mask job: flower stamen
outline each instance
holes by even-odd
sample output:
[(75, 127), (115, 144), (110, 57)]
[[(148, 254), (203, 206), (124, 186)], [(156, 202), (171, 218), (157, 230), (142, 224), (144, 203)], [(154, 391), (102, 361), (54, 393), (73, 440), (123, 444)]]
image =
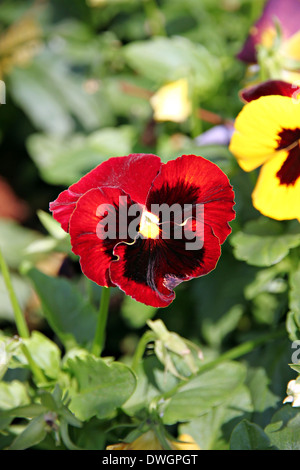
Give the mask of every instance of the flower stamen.
[(142, 214), (141, 220), (140, 222), (139, 233), (145, 237), (146, 238), (156, 239), (159, 237), (160, 229), (158, 225), (159, 221), (159, 217), (152, 213), (145, 210), (144, 210)]

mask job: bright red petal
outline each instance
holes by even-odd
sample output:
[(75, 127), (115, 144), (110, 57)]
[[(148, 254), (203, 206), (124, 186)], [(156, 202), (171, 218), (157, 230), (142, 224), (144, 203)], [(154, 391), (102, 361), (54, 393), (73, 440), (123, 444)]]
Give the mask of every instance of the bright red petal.
[[(110, 272), (112, 282), (118, 286), (128, 295), (140, 302), (157, 307), (166, 307), (174, 300), (175, 296), (173, 289), (182, 282), (206, 274), (215, 268), (221, 252), (219, 241), (213, 234), (210, 227), (206, 225), (201, 232), (202, 236), (200, 247), (194, 246), (195, 249), (187, 248), (187, 239), (147, 239), (139, 238), (132, 244), (121, 243), (115, 247), (114, 252), (120, 259), (111, 263)], [(190, 222), (190, 229), (192, 229), (193, 222)], [(193, 228), (194, 233), (198, 231)]]
[(234, 193), (227, 177), (217, 165), (201, 157), (193, 155), (184, 155), (174, 160), (170, 161), (161, 167), (161, 171), (155, 179), (149, 192), (146, 204), (148, 212), (157, 213), (155, 206), (165, 203), (170, 207), (174, 204), (178, 204), (182, 207), (189, 205), (195, 206), (200, 204), (204, 204), (204, 220), (205, 224), (209, 225), (221, 244), (223, 243), (231, 231), (228, 222), (235, 218), (235, 213), (233, 209), (234, 201)]
[(91, 189), (106, 186), (120, 188), (126, 193), (130, 195), (133, 200), (141, 204), (145, 203), (146, 197), (152, 182), (154, 178), (160, 170), (161, 164), (160, 158), (151, 154), (133, 154), (123, 157), (114, 157), (104, 162), (90, 172), (66, 190), (62, 192), (54, 202), (50, 203), (50, 209), (53, 213), (53, 217), (59, 222), (65, 231), (69, 231), (69, 221), (78, 200), (82, 195)]
[(278, 95), (297, 98), (300, 92), (299, 86), (284, 81), (278, 80), (268, 80), (257, 85), (246, 88), (240, 91), (240, 96), (241, 100), (247, 103), (257, 99), (263, 96), (272, 95)]
[(77, 202), (76, 207), (70, 219), (70, 234), (72, 247), (72, 251), (76, 254), (80, 256), (80, 262), (83, 273), (90, 279), (96, 283), (103, 286), (113, 286), (109, 274), (109, 267), (112, 260), (117, 258), (113, 254), (113, 250), (116, 244), (123, 240), (130, 242), (134, 241), (127, 235), (127, 224), (122, 227), (124, 235), (120, 235), (119, 215), (121, 210), (127, 214), (129, 207), (132, 203), (131, 199), (121, 190), (117, 188), (113, 188), (103, 187), (87, 191)]

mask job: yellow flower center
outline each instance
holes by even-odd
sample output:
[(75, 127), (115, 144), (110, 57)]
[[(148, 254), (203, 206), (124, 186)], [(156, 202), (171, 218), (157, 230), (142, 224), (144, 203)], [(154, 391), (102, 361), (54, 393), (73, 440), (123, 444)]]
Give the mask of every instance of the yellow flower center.
[(158, 216), (147, 211), (143, 211), (141, 219), (139, 233), (140, 233), (146, 238), (150, 238), (154, 239), (158, 238), (160, 230), (159, 225), (158, 227), (159, 220)]

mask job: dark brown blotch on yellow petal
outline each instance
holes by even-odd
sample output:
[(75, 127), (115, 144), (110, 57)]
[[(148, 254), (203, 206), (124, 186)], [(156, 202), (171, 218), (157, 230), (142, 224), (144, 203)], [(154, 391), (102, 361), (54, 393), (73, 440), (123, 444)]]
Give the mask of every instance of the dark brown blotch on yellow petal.
[(278, 135), (278, 143), (277, 150), (285, 150), (288, 152), (288, 156), (280, 169), (276, 175), (279, 180), (281, 185), (291, 186), (295, 185), (296, 181), (300, 178), (300, 128), (296, 128), (294, 129), (283, 129)]

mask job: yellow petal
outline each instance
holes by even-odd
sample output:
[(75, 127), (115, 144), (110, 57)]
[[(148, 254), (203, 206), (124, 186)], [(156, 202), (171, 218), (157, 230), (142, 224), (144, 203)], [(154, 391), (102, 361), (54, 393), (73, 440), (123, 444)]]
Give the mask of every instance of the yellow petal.
[(299, 86), (300, 82), (300, 73), (282, 69), (281, 72), (281, 76), (282, 80)]
[(300, 60), (300, 31), (298, 31), (298, 32), (285, 41), (284, 42), (281, 48), (281, 50), (284, 55), (289, 57), (295, 60)]
[(298, 102), (289, 97), (276, 95), (264, 96), (245, 105), (237, 117), (235, 123), (235, 131), (232, 137), (229, 149), (236, 157), (240, 166), (246, 171), (251, 171), (276, 156), (278, 143), (278, 134), (283, 129), (294, 129), (299, 127), (300, 119), (300, 101)]
[[(106, 447), (106, 450), (164, 450), (161, 444), (153, 431), (149, 430), (138, 437), (137, 439), (130, 443), (126, 443), (122, 442), (120, 443), (111, 445)], [(200, 450), (200, 448), (191, 436), (187, 434), (181, 434), (177, 440), (181, 442), (173, 441), (169, 442), (169, 443), (173, 450)]]
[(191, 436), (188, 434), (182, 434), (178, 437), (178, 441), (180, 441), (181, 442), (176, 442), (172, 441), (172, 446), (174, 450), (201, 450), (201, 449)]
[(158, 121), (165, 121), (182, 122), (186, 120), (191, 113), (191, 102), (189, 98), (188, 81), (185, 79), (181, 79), (170, 83), (160, 88), (150, 99), (151, 104), (154, 112), (154, 119)]
[(131, 443), (124, 443), (114, 444), (106, 447), (106, 450), (163, 450), (163, 448), (155, 434), (151, 429), (141, 435)]
[(106, 450), (128, 450), (128, 444), (126, 443), (120, 442), (122, 443), (113, 444), (106, 447)]
[(253, 205), (258, 210), (264, 215), (277, 220), (285, 220), (298, 219), (300, 222), (300, 178), (296, 181), (294, 185), (288, 185), (280, 184), (280, 180), (275, 176), (282, 166), (287, 157), (288, 153), (285, 151), (278, 151), (276, 157), (265, 163), (260, 172), (256, 186), (252, 195)]

